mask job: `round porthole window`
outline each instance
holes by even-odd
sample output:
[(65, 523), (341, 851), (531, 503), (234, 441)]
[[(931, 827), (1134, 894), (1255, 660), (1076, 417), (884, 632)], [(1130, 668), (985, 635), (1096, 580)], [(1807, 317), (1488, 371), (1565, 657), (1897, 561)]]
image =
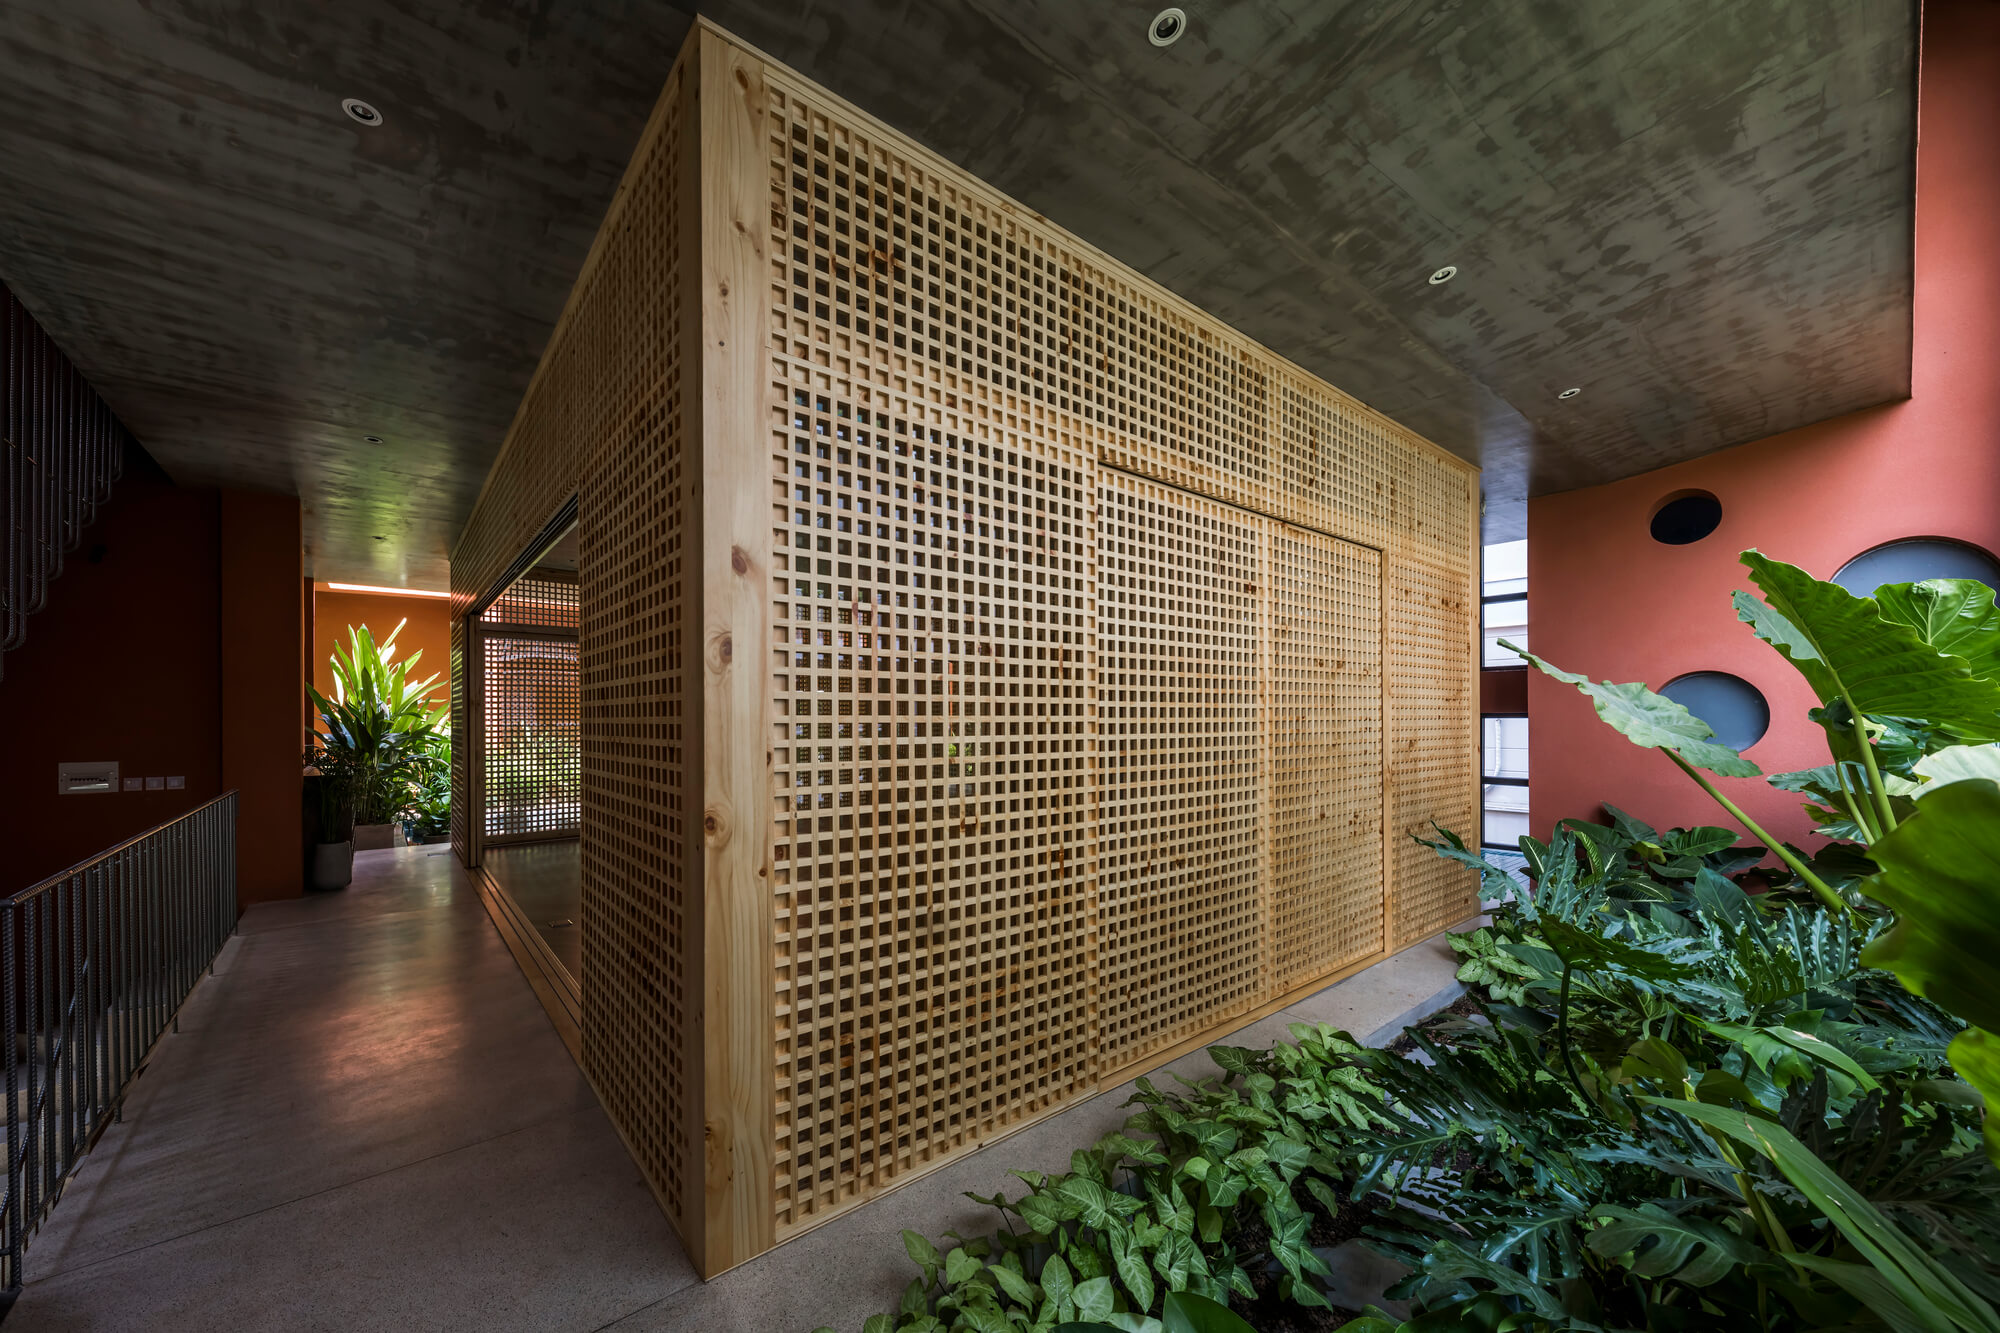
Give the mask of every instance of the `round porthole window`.
[(1660, 688), (1659, 693), (1686, 708), (1714, 729), (1716, 741), (1739, 751), (1755, 744), (1768, 730), (1770, 715), (1767, 702), (1755, 687), (1735, 675), (1714, 671), (1697, 671), (1677, 677)]
[(1968, 543), (1943, 538), (1915, 538), (1890, 542), (1867, 551), (1851, 559), (1835, 573), (1833, 581), (1857, 596), (1867, 596), (1886, 584), (1909, 583), (1935, 578), (1972, 579), (2000, 589), (2000, 561)]
[(1721, 503), (1713, 494), (1703, 491), (1688, 491), (1669, 496), (1656, 509), (1651, 519), (1650, 532), (1653, 539), (1664, 544), (1677, 545), (1692, 544), (1710, 535), (1719, 525), (1722, 515)]

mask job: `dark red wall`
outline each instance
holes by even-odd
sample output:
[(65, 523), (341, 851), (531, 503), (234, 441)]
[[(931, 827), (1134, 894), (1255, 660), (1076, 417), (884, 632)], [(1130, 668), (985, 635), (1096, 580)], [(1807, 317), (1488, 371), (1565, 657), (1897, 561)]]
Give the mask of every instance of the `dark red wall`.
[(302, 750), (299, 720), (303, 683), (299, 676), (301, 553), (300, 506), (297, 497), (224, 491), (220, 497), (219, 615), (224, 652), (220, 660), (222, 700), (220, 746), (223, 787), (238, 789), (238, 894), (240, 906), (300, 893)]
[[(48, 592), (46, 608), (29, 620), (25, 645), (6, 655), (0, 689), (0, 844), (6, 848), (0, 893), (20, 889), (236, 787), (239, 791), (239, 905), (299, 893), (302, 596), (297, 498), (174, 487), (142, 452), (134, 451), (125, 475)], [(123, 777), (183, 777), (183, 789), (58, 796), (55, 786), (59, 762), (117, 760)]]
[[(1856, 554), (1893, 538), (1943, 535), (2000, 553), (2000, 226), (2000, 94), (2000, 6), (1981, 0), (1935, 0), (1924, 7), (1916, 220), (1913, 388), (1911, 399), (1788, 433), (1613, 485), (1538, 499), (1529, 504), (1530, 644), (1548, 660), (1598, 679), (1643, 680), (1654, 688), (1689, 670), (1721, 670), (1743, 677), (1764, 693), (1773, 713), (1770, 732), (1747, 753), (1769, 773), (1826, 761), (1821, 732), (1804, 718), (1815, 701), (1791, 668), (1734, 617), (1731, 590), (1751, 587), (1735, 553), (1751, 545), (1824, 578)], [(1567, 687), (1536, 674), (1529, 685), (1533, 824), (1539, 834), (1563, 816), (1589, 816), (1606, 800), (1663, 825), (1722, 821), (1714, 805), (1663, 757), (1635, 749), (1596, 720), (1587, 702)], [(1724, 507), (1721, 527), (1701, 542), (1676, 548), (1651, 541), (1647, 524), (1661, 499), (1688, 488), (1713, 492)], [(1810, 828), (1796, 797), (1773, 791), (1758, 779), (1719, 780), (1725, 791), (1777, 836), (1798, 839)]]
[[(7, 827), (2, 890), (10, 893), (216, 796), (222, 788), (218, 746), (220, 634), (218, 584), (220, 498), (215, 491), (176, 489), (141, 454), (137, 456), (47, 594), (46, 609), (29, 619), (24, 646), (6, 655), (0, 687), (0, 819)], [(185, 790), (64, 796), (56, 793), (57, 766), (65, 760), (118, 760), (123, 776), (184, 776)]]

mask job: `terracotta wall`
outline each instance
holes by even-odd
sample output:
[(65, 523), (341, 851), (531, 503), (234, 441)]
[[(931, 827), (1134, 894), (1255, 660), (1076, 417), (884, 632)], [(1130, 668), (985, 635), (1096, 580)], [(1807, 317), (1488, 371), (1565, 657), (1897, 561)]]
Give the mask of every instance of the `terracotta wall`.
[[(211, 798), (221, 790), (219, 749), (219, 605), (217, 587), (219, 498), (215, 492), (174, 488), (142, 454), (137, 456), (49, 592), (46, 608), (30, 620), (24, 646), (6, 654), (0, 688), (0, 728), (6, 762), (0, 764), (0, 825), (5, 825), (0, 891), (13, 892)], [(183, 776), (184, 789), (58, 797), (55, 782), (59, 762), (117, 760), (124, 776)]]
[(223, 787), (238, 789), (238, 894), (240, 906), (301, 893), (302, 759), (298, 721), (302, 683), (297, 679), (301, 566), (300, 504), (296, 497), (226, 491), (221, 493), (218, 581), (221, 638), (220, 679), (222, 698), (219, 741)]
[[(1538, 499), (1529, 505), (1530, 641), (1535, 650), (1569, 669), (1619, 681), (1642, 679), (1655, 688), (1685, 672), (1707, 669), (1738, 674), (1763, 692), (1771, 706), (1772, 728), (1748, 753), (1769, 773), (1825, 762), (1820, 731), (1804, 718), (1814, 701), (1793, 670), (1736, 620), (1730, 591), (1751, 586), (1735, 553), (1751, 545), (1826, 578), (1854, 555), (1886, 541), (1913, 536), (1949, 536), (2000, 553), (2000, 248), (1994, 245), (2000, 186), (1992, 155), (2000, 136), (2000, 99), (1992, 91), (2000, 65), (2000, 5), (1952, 0), (1925, 7), (1916, 218), (1913, 387), (1910, 400), (1804, 428), (1617, 484)], [(1605, 800), (1659, 823), (1717, 822), (1715, 806), (1662, 757), (1635, 749), (1596, 720), (1586, 700), (1538, 674), (1530, 683), (1532, 816), (1538, 834), (1562, 816), (1589, 815)], [(1719, 530), (1692, 546), (1666, 546), (1648, 537), (1649, 518), (1662, 498), (1689, 488), (1712, 491), (1724, 508)], [(1774, 792), (1757, 779), (1723, 780), (1724, 789), (1776, 834), (1797, 839), (1809, 828), (1794, 796)]]
[[(448, 682), (450, 650), (450, 600), (442, 598), (337, 591), (320, 588), (313, 595), (312, 673), (315, 687), (332, 697), (333, 681), (329, 658), (335, 646), (347, 647), (349, 626), (366, 626), (378, 642), (394, 631), (399, 621), (408, 620), (397, 639), (397, 661), (406, 661), (419, 650), (423, 654), (415, 669), (419, 678), (436, 673), (441, 683)], [(447, 690), (441, 689), (432, 698), (437, 704), (448, 703)]]
[[(14, 892), (237, 787), (244, 793), (239, 811), (239, 904), (299, 893), (299, 720), (296, 702), (299, 532), (297, 499), (173, 487), (144, 454), (134, 451), (127, 472), (50, 589), (46, 609), (31, 620), (25, 645), (6, 655), (0, 687), (0, 844), (7, 848), (0, 891)], [(117, 760), (123, 777), (181, 777), (182, 789), (65, 796), (55, 793), (59, 762)]]

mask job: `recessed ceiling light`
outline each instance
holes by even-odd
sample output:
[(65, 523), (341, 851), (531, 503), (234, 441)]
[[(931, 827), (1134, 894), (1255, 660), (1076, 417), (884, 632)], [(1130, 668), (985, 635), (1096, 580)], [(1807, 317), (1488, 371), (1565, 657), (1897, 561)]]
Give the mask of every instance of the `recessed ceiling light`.
[(1459, 270), (1455, 265), (1446, 265), (1437, 269), (1429, 276), (1428, 281), (1430, 285), (1440, 285), (1449, 281), (1457, 275)]
[(364, 436), (364, 441), (373, 444), (380, 444), (384, 443), (384, 438), (378, 435), (370, 434)]
[(342, 100), (342, 108), (349, 117), (358, 123), (370, 127), (379, 127), (383, 122), (383, 116), (375, 107), (364, 101), (353, 98), (347, 98)]
[(1570, 387), (1562, 390), (1556, 395), (1559, 400), (1566, 400), (1573, 399), (1581, 393), (1580, 387)]
[(1170, 45), (1182, 36), (1187, 26), (1187, 19), (1183, 10), (1177, 7), (1170, 7), (1157, 14), (1148, 28), (1149, 41), (1156, 47), (1164, 47)]

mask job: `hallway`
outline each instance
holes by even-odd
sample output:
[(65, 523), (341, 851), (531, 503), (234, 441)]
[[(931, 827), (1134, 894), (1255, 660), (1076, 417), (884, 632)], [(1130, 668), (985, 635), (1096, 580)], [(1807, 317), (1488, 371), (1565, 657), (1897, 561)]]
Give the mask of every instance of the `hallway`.
[[(28, 1250), (26, 1291), (8, 1319), (9, 1333), (85, 1330), (399, 1330), (805, 1333), (821, 1323), (852, 1333), (869, 1313), (891, 1309), (911, 1274), (898, 1233), (990, 1230), (994, 1214), (962, 1194), (1019, 1193), (1011, 1168), (1061, 1169), (1072, 1151), (1123, 1123), (1128, 1083), (954, 1161), (703, 1285), (449, 850), (433, 845), (359, 854), (350, 890), (252, 908), (132, 1093), (124, 1122), (111, 1127)], [(1329, 1021), (1378, 1044), (1456, 995), (1454, 955), (1435, 938), (1242, 1030), (1231, 1041), (1269, 1045), (1294, 1021)], [(1215, 1072), (1202, 1051), (1167, 1067), (1187, 1078)]]
[(109, 1129), (29, 1250), (27, 1288), (7, 1322), (13, 1330), (598, 1329), (694, 1282), (694, 1274), (635, 1168), (447, 848), (413, 847), (359, 855), (349, 891), (253, 907), (132, 1092), (124, 1122)]

